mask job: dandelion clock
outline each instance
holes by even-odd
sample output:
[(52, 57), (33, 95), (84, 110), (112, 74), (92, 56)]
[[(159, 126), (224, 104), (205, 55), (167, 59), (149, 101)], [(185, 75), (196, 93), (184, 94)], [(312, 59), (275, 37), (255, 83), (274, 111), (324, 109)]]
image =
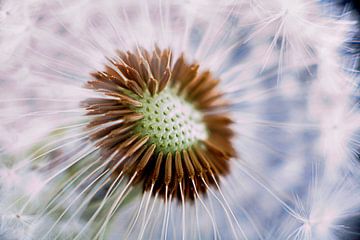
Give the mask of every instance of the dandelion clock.
[(359, 130), (357, 56), (354, 48), (357, 16), (351, 11), (328, 1), (292, 0), (181, 1), (173, 0), (120, 1), (67, 0), (45, 1), (39, 0), (19, 1), (0, 1), (0, 110), (0, 239), (8, 240), (59, 239), (257, 239), (261, 240), (280, 239), (358, 239), (357, 219), (360, 205)]

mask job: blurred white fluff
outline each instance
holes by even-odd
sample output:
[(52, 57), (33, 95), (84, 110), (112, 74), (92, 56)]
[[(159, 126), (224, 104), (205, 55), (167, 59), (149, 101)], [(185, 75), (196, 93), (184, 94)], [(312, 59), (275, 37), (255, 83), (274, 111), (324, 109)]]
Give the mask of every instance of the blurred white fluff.
[[(24, 168), (20, 171), (16, 171), (15, 167), (2, 164), (0, 172), (0, 238), (6, 240), (15, 240), (20, 239), (25, 240), (40, 239), (48, 230), (52, 225), (56, 219), (50, 215), (44, 213), (44, 208), (50, 200), (51, 193), (53, 190), (51, 184), (45, 185), (41, 174), (36, 171)], [(70, 239), (77, 234), (83, 225), (81, 222), (74, 222), (72, 225), (67, 227), (65, 232), (62, 228), (62, 224), (57, 225), (50, 238), (54, 236), (61, 230), (61, 235), (59, 235), (61, 239)], [(8, 157), (2, 156), (2, 161), (9, 163)]]
[[(137, 45), (150, 49), (156, 44), (161, 48), (171, 47), (176, 56), (183, 52), (188, 61), (197, 60), (203, 69), (210, 69), (221, 81), (221, 87), (227, 98), (231, 100), (236, 137), (233, 144), (241, 157), (233, 162), (231, 175), (221, 180), (221, 193), (214, 190), (203, 199), (211, 214), (199, 203), (185, 206), (187, 219), (184, 227), (181, 217), (181, 209), (176, 201), (170, 204), (168, 238), (200, 239), (213, 239), (214, 224), (222, 239), (346, 239), (345, 222), (358, 211), (360, 205), (358, 156), (360, 147), (359, 129), (360, 125), (358, 104), (354, 98), (358, 93), (355, 87), (358, 80), (354, 64), (357, 56), (344, 56), (345, 41), (350, 41), (354, 23), (349, 13), (342, 13), (334, 5), (313, 0), (247, 0), (229, 1), (201, 0), (97, 1), (93, 0), (23, 1), (0, 1), (0, 149), (3, 159), (16, 159), (10, 168), (6, 165), (0, 165), (0, 202), (1, 206), (0, 239), (90, 239), (97, 226), (95, 220), (88, 221), (96, 208), (86, 196), (98, 196), (85, 185), (97, 179), (99, 171), (86, 179), (87, 175), (79, 172), (94, 163), (96, 156), (82, 129), (88, 120), (79, 104), (82, 100), (95, 95), (82, 88), (91, 72), (102, 69), (107, 57), (114, 57), (116, 49), (131, 50)], [(144, 194), (133, 194), (108, 227), (107, 238), (114, 239), (121, 237), (158, 239), (164, 238), (162, 221), (166, 212), (163, 201)], [(78, 161), (80, 166), (66, 171), (69, 165)], [(143, 224), (132, 225), (134, 218)]]
[(346, 225), (347, 219), (352, 219), (357, 216), (359, 209), (360, 194), (359, 189), (358, 178), (350, 175), (342, 178), (338, 178), (338, 183), (330, 184), (326, 181), (314, 182), (309, 183), (309, 194), (304, 198), (298, 195), (293, 199), (296, 204), (296, 216), (289, 217), (284, 225), (278, 224), (276, 233), (273, 237), (281, 239), (327, 239), (332, 240), (339, 239), (353, 239), (347, 236), (350, 233), (352, 237), (357, 235), (350, 226)]

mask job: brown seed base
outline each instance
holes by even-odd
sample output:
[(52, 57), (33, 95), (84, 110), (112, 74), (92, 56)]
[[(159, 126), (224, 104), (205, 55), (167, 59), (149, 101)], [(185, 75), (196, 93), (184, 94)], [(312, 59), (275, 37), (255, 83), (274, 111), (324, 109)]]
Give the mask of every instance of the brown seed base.
[[(148, 192), (151, 188), (153, 195), (157, 193), (165, 199), (171, 197), (182, 200), (182, 193), (185, 200), (194, 200), (198, 194), (206, 194), (208, 186), (214, 186), (221, 175), (229, 174), (229, 159), (235, 155), (231, 142), (233, 133), (230, 128), (231, 122), (230, 118), (222, 114), (214, 113), (217, 108), (227, 107), (227, 103), (223, 100), (222, 95), (217, 88), (218, 80), (213, 79), (209, 71), (198, 72), (199, 65), (186, 63), (182, 55), (172, 65), (172, 54), (169, 49), (161, 50), (156, 47), (152, 53), (142, 49), (133, 53), (118, 52), (119, 58), (111, 60), (105, 71), (93, 73), (94, 80), (89, 81), (86, 87), (102, 93), (108, 97), (88, 99), (82, 103), (89, 115), (94, 115), (94, 119), (88, 124), (88, 128), (95, 130), (90, 137), (101, 148), (101, 157), (106, 161), (110, 159), (108, 166), (113, 173), (114, 180), (121, 173), (133, 179), (132, 184), (143, 184), (143, 190)], [(154, 144), (149, 144), (151, 136), (147, 136), (135, 131), (137, 124), (144, 116), (135, 110), (143, 105), (140, 100), (147, 91), (153, 96), (166, 88), (172, 88), (176, 90), (177, 94), (193, 105), (203, 116), (203, 121), (208, 131), (208, 138), (200, 141), (188, 148), (173, 152), (163, 152)]]

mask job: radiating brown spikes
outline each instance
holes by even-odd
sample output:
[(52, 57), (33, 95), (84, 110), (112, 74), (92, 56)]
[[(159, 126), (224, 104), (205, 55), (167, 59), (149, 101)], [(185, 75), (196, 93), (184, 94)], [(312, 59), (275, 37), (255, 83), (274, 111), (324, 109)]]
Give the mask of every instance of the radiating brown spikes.
[(189, 93), (188, 98), (192, 100), (196, 100), (202, 97), (206, 97), (209, 92), (213, 87), (217, 85), (218, 82), (210, 78), (206, 78), (202, 83), (202, 84), (197, 85), (196, 88), (194, 88), (192, 92)]
[(120, 118), (125, 115), (128, 115), (134, 113), (132, 110), (128, 109), (124, 109), (122, 110), (112, 110), (105, 113), (105, 116), (116, 116)]
[(191, 180), (195, 175), (195, 171), (192, 165), (192, 163), (189, 156), (188, 152), (185, 150), (183, 150), (184, 161), (188, 174), (188, 176)]
[(225, 156), (226, 155), (224, 151), (221, 148), (221, 146), (218, 146), (216, 145), (212, 142), (208, 140), (204, 141), (204, 143), (209, 150), (221, 156)]
[(143, 58), (149, 62), (151, 58), (149, 51), (148, 52), (145, 48), (141, 48), (141, 54)]
[(212, 91), (214, 92), (208, 93), (208, 95), (198, 100), (197, 106), (202, 106), (207, 107), (213, 105), (211, 104), (217, 101), (217, 100), (222, 98), (223, 97), (223, 93)]
[(158, 87), (158, 81), (151, 77), (149, 80), (148, 87), (151, 94), (153, 96), (157, 93)]
[(177, 175), (177, 176), (178, 181), (181, 181), (183, 179), (184, 175), (184, 171), (182, 165), (182, 161), (181, 156), (179, 152), (180, 151), (176, 151), (175, 156), (175, 167)]
[(142, 97), (143, 97), (143, 89), (134, 81), (130, 80), (126, 82), (127, 87), (130, 89), (139, 96)]
[(120, 111), (124, 111), (129, 112), (132, 110), (119, 110), (119, 107), (112, 106), (108, 107), (104, 106), (102, 107), (98, 107), (94, 105), (95, 106), (88, 107), (86, 108), (87, 112), (86, 115), (95, 115), (106, 114), (106, 116), (110, 116), (114, 114), (109, 114), (109, 111), (113, 112)]
[(141, 107), (142, 105), (142, 103), (136, 100), (131, 97), (125, 95), (121, 93), (113, 92), (109, 93), (106, 93), (105, 95), (113, 97), (120, 99), (123, 104), (132, 105), (136, 107)]
[[(118, 137), (110, 137), (102, 139), (98, 142), (97, 141), (96, 146), (100, 147), (107, 150), (112, 148), (117, 145), (122, 143), (124, 139), (125, 139), (131, 136), (133, 134), (130, 132), (128, 132)], [(98, 139), (93, 139), (96, 140)]]
[[(208, 156), (209, 160), (209, 162), (212, 166), (212, 172), (214, 173), (218, 173), (222, 175), (224, 175), (228, 173), (229, 171), (229, 164), (228, 164), (225, 162), (229, 159), (213, 156), (209, 155), (211, 156)], [(218, 176), (217, 174), (216, 176)]]
[(195, 78), (194, 78), (185, 86), (183, 91), (186, 95), (185, 96), (186, 98), (190, 98), (191, 97), (190, 95), (197, 89), (199, 85), (204, 84), (206, 84), (207, 79), (210, 78), (210, 74), (211, 75), (209, 71), (205, 71)]
[(171, 78), (171, 72), (169, 68), (166, 68), (160, 81), (159, 85), (158, 92), (161, 92), (166, 86), (170, 80)]
[(108, 82), (102, 81), (90, 81), (84, 86), (87, 88), (92, 89), (96, 89), (97, 92), (104, 92), (104, 93), (108, 92), (112, 92), (116, 93), (118, 91), (118, 87), (114, 85), (109, 81)]
[(88, 128), (92, 128), (92, 127), (108, 123), (109, 122), (116, 121), (117, 119), (117, 117), (113, 116), (104, 116), (101, 118), (95, 119), (90, 122), (87, 127)]
[(170, 184), (172, 176), (172, 155), (170, 151), (167, 155), (165, 162), (165, 170), (164, 174), (165, 172), (164, 181), (165, 185), (168, 186)]
[(142, 119), (144, 117), (143, 114), (139, 113), (135, 113), (131, 114), (123, 116), (123, 119), (127, 122), (135, 122)]
[(142, 63), (141, 61), (140, 66), (139, 72), (142, 77), (142, 78), (147, 84), (148, 80), (148, 78), (149, 80), (151, 76), (152, 78), (152, 73), (148, 71), (148, 69), (143, 61)]
[(129, 76), (129, 72), (128, 69), (129, 65), (128, 65), (129, 63), (122, 58), (121, 57), (122, 62), (118, 62), (114, 63), (114, 67), (115, 65), (116, 67), (121, 74), (121, 77), (125, 78), (125, 80), (127, 80)]
[(137, 162), (146, 148), (144, 145), (142, 148), (133, 155), (126, 159), (126, 160), (122, 167), (122, 171), (129, 173), (133, 175), (136, 171), (137, 166)]
[(144, 136), (144, 137), (140, 139), (136, 142), (132, 144), (125, 154), (125, 156), (129, 156), (133, 154), (148, 142), (149, 138), (149, 136)]
[(119, 149), (124, 149), (124, 148), (129, 146), (131, 144), (137, 139), (140, 137), (140, 134), (138, 133), (132, 136), (128, 139), (123, 142), (119, 147)]
[(119, 128), (113, 130), (109, 133), (109, 137), (112, 137), (123, 134), (129, 131), (134, 127), (134, 122), (133, 124), (125, 125), (126, 124), (121, 124), (121, 127), (117, 127)]
[[(151, 190), (153, 195), (158, 194), (164, 199), (171, 197), (176, 198), (181, 201), (180, 187), (186, 201), (193, 201), (197, 196), (195, 190), (200, 194), (206, 194), (207, 188), (215, 186), (215, 180), (219, 181), (220, 177), (229, 173), (230, 169), (229, 160), (236, 155), (231, 143), (231, 139), (234, 133), (231, 129), (232, 120), (226, 112), (229, 105), (222, 93), (218, 88), (219, 80), (213, 78), (210, 71), (201, 71), (198, 63), (187, 63), (183, 54), (176, 58), (173, 65), (173, 55), (171, 49), (162, 50), (156, 46), (152, 52), (138, 46), (137, 51), (117, 51), (119, 57), (110, 59), (104, 71), (92, 73), (92, 79), (86, 83), (86, 87), (104, 95), (104, 98), (90, 98), (80, 104), (87, 111), (86, 115), (93, 117), (87, 126), (92, 132), (89, 137), (100, 150), (100, 156), (104, 161), (112, 157), (108, 167), (116, 167), (114, 175), (124, 173), (129, 179), (133, 178), (132, 185), (142, 184), (144, 192)], [(157, 120), (160, 110), (167, 108), (171, 103), (172, 97), (185, 102), (193, 107), (201, 116), (200, 120), (206, 130), (206, 137), (197, 139), (190, 145), (174, 150), (160, 147), (172, 145), (166, 143), (162, 144), (155, 141), (162, 133), (152, 137), (152, 131), (142, 131), (148, 124), (147, 120), (153, 117), (146, 114), (153, 109)], [(163, 106), (158, 106), (163, 101), (157, 101), (154, 106), (148, 107), (152, 99), (160, 96), (164, 91), (167, 95)], [(167, 132), (177, 130), (168, 128)], [(168, 139), (173, 139), (171, 134)]]
[(139, 69), (139, 61), (140, 63), (138, 56), (128, 51), (127, 53), (128, 57), (128, 64), (129, 66), (133, 66), (135, 69)]
[(192, 80), (196, 77), (198, 73), (199, 65), (197, 64), (193, 64), (186, 72), (182, 78), (180, 84), (180, 90), (181, 90), (187, 86), (191, 80)]
[(203, 121), (210, 125), (214, 125), (215, 126), (220, 124), (220, 126), (227, 125), (229, 125), (233, 123), (233, 122), (229, 117), (225, 115), (214, 114), (210, 114), (203, 117)]
[[(127, 55), (124, 51), (118, 50), (116, 50), (117, 55), (119, 56), (122, 61), (127, 61)], [(127, 63), (128, 65), (128, 62)]]
[[(146, 81), (141, 77), (139, 71), (134, 69), (135, 68), (128, 67), (128, 71), (129, 71), (132, 77), (131, 79), (132, 79), (137, 82), (143, 91), (145, 91), (147, 87)], [(139, 68), (140, 70), (140, 66), (139, 64)]]
[[(120, 85), (120, 86), (124, 86), (125, 81), (124, 81), (122, 76), (118, 74), (119, 73), (114, 70), (113, 70), (109, 72), (100, 72), (96, 73), (98, 74), (96, 78), (105, 82), (114, 82)], [(108, 67), (107, 69), (112, 69)]]
[(150, 63), (150, 67), (152, 71), (154, 78), (159, 79), (160, 77), (160, 60), (159, 56), (158, 56), (154, 54), (152, 57), (152, 59)]
[[(115, 58), (105, 57), (107, 61), (109, 61), (112, 65), (116, 66), (114, 65), (117, 64), (117, 59)], [(106, 72), (110, 73), (110, 72), (114, 71), (111, 67), (107, 66), (105, 66), (106, 71), (107, 70)]]
[(113, 84), (117, 85), (122, 88), (126, 86), (125, 83), (126, 80), (116, 71), (113, 69), (107, 66), (106, 68), (106, 72), (100, 72), (101, 76), (102, 77), (97, 79), (100, 80), (110, 82)]
[(117, 105), (117, 101), (116, 100), (100, 98), (89, 98), (79, 104), (81, 105), (79, 106), (86, 108), (91, 107), (95, 105), (96, 106), (112, 106)]
[(140, 172), (145, 168), (153, 154), (156, 147), (155, 143), (154, 145), (153, 143), (147, 150), (141, 160), (138, 164), (137, 167), (137, 171)]
[(171, 51), (169, 49), (165, 49), (162, 53), (160, 59), (161, 57), (160, 64), (160, 73), (164, 74), (164, 73), (166, 69), (170, 69), (171, 67)]
[(204, 170), (200, 163), (199, 162), (195, 154), (191, 148), (189, 150), (188, 148), (189, 155), (192, 163), (196, 171), (197, 175), (201, 175), (202, 174)]
[(209, 161), (209, 160), (204, 153), (202, 149), (201, 150), (199, 146), (194, 146), (194, 150), (202, 166), (203, 165), (207, 171), (212, 171), (211, 168)]
[(122, 123), (118, 123), (108, 127), (106, 127), (95, 132), (96, 133), (91, 134), (91, 138), (94, 139), (100, 139), (108, 135), (114, 130), (119, 128), (120, 126), (121, 128)]
[(154, 183), (156, 182), (160, 173), (160, 169), (163, 162), (162, 163), (163, 157), (163, 152), (160, 152), (158, 155), (158, 156), (155, 162), (155, 166), (153, 172), (151, 174), (151, 182)]
[(184, 62), (184, 57), (182, 54), (177, 60), (174, 67), (173, 66), (172, 75), (172, 80), (173, 78), (172, 84), (175, 84), (175, 80), (176, 82), (179, 78), (181, 72), (184, 67), (185, 63)]
[(161, 51), (161, 50), (156, 43), (154, 47), (155, 49), (154, 50), (154, 54), (155, 52), (157, 56), (160, 56), (161, 55), (163, 51)]

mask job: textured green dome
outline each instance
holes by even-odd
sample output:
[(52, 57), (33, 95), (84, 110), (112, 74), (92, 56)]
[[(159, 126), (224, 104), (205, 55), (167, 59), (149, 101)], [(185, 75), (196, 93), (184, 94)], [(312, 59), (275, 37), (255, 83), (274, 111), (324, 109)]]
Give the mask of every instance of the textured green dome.
[(202, 114), (197, 110), (188, 102), (180, 96), (177, 95), (173, 90), (169, 88), (153, 96), (149, 92), (144, 93), (144, 97), (138, 99), (142, 103), (142, 107), (136, 108), (136, 112), (143, 114), (144, 118), (138, 121), (135, 130), (138, 133), (144, 136), (150, 136), (149, 143), (157, 145), (157, 151), (170, 152), (180, 151), (186, 149), (195, 144), (199, 141), (207, 138), (207, 130), (205, 125), (202, 121)]

